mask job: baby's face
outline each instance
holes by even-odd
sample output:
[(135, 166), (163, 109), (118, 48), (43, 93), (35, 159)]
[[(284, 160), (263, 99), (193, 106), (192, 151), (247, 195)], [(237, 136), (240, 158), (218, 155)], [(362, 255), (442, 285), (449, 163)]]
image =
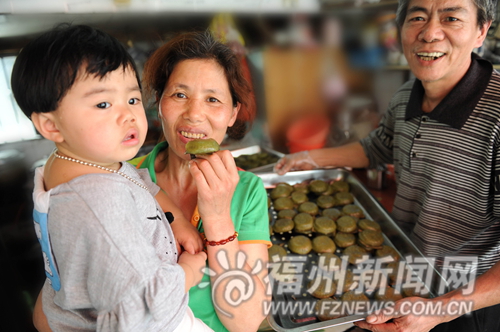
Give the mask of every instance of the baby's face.
[(147, 122), (142, 100), (141, 91), (134, 72), (132, 69), (123, 70), (119, 68), (101, 79), (92, 75), (80, 74), (71, 88), (63, 98), (54, 114), (54, 122), (60, 133), (60, 141), (56, 143), (59, 150), (64, 154), (77, 159), (88, 161), (98, 164), (107, 165), (121, 161), (125, 161), (134, 157), (145, 140), (147, 129)]

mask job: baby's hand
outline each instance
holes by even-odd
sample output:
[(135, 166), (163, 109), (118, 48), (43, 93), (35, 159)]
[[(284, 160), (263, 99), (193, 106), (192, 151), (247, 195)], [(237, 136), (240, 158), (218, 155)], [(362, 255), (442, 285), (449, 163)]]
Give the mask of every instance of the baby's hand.
[(186, 277), (186, 292), (193, 286), (197, 285), (201, 280), (204, 274), (206, 265), (207, 255), (203, 250), (195, 254), (191, 254), (187, 251), (183, 251), (179, 257), (178, 263), (184, 270)]
[(190, 222), (183, 218), (176, 218), (171, 225), (177, 244), (181, 246), (186, 251), (191, 254), (195, 254), (203, 250), (203, 242), (200, 235), (198, 231)]
[(179, 253), (181, 252), (181, 245), (188, 253), (194, 254), (202, 250), (203, 250), (203, 242), (199, 233), (195, 227), (185, 218), (182, 212), (173, 202), (170, 198), (164, 191), (160, 190), (155, 197), (161, 206), (163, 211), (172, 213), (174, 220), (170, 225), (175, 236), (177, 248)]

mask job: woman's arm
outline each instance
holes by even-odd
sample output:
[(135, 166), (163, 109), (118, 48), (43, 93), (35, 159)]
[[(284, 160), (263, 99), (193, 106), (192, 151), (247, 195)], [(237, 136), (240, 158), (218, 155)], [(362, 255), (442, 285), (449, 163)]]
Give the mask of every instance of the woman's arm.
[(42, 304), (43, 290), (41, 290), (38, 296), (34, 307), (33, 314), (33, 323), (35, 328), (40, 332), (52, 332), (52, 331), (49, 325), (47, 318), (44, 313), (43, 310)]
[[(270, 300), (266, 293), (266, 288), (263, 283), (267, 275), (267, 248), (265, 244), (240, 244), (237, 239), (223, 245), (207, 246), (208, 261), (210, 269), (213, 273), (211, 281), (214, 296), (213, 300), (218, 317), (226, 328), (230, 331), (256, 331), (264, 318), (263, 301)], [(231, 214), (231, 203), (235, 189), (239, 181), (239, 176), (234, 160), (229, 151), (220, 151), (204, 158), (191, 161), (190, 171), (195, 180), (198, 191), (198, 208), (203, 221), (205, 235), (208, 241), (219, 241), (228, 238), (234, 234), (235, 230)], [(235, 278), (228, 278), (228, 271), (235, 274), (242, 274), (249, 277), (254, 288), (251, 293), (245, 301), (237, 302), (238, 298), (227, 298), (226, 288), (232, 286)], [(257, 274), (251, 273), (258, 263), (262, 264), (261, 268)], [(233, 297), (239, 294), (231, 293)]]
[[(271, 301), (271, 296), (266, 294), (267, 261), (268, 259), (267, 246), (264, 244), (246, 244), (232, 243), (228, 248), (213, 248), (214, 250), (209, 249), (209, 266), (211, 270), (218, 271), (216, 275), (211, 278), (212, 287), (215, 287), (214, 298), (214, 302), (218, 317), (227, 329), (232, 332), (249, 331), (256, 331), (266, 316), (264, 310), (264, 302)], [(232, 305), (228, 300), (227, 295), (225, 291), (231, 281), (230, 277), (225, 279), (224, 274), (228, 271), (217, 258), (217, 253), (221, 250), (225, 250), (228, 257), (237, 257), (238, 254), (244, 253), (246, 258), (243, 267), (238, 259), (228, 259), (230, 268), (235, 269), (251, 278), (251, 282), (254, 288), (249, 293), (249, 298), (236, 305)], [(258, 265), (255, 264), (262, 264), (262, 269), (256, 274), (252, 274), (252, 269)], [(232, 302), (238, 299), (233, 297)]]

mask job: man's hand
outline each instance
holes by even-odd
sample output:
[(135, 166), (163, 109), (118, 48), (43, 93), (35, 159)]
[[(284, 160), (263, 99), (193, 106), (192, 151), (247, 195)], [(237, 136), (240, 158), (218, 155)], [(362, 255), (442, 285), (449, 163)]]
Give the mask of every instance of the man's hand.
[(375, 332), (427, 332), (437, 325), (443, 322), (442, 316), (434, 315), (414, 315), (411, 309), (416, 302), (428, 302), (433, 300), (416, 297), (409, 297), (398, 301), (396, 301), (394, 307), (384, 309), (368, 316), (365, 321), (360, 321), (353, 323), (358, 327)]
[(287, 155), (281, 158), (277, 163), (274, 168), (274, 172), (280, 175), (283, 175), (292, 170), (309, 170), (319, 168), (319, 165), (313, 160), (308, 151), (303, 151), (296, 153)]

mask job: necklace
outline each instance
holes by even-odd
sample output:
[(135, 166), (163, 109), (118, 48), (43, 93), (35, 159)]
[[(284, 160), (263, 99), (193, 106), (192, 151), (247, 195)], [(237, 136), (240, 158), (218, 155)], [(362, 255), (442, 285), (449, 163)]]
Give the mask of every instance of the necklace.
[(78, 163), (82, 165), (94, 167), (114, 173), (118, 174), (129, 180), (140, 187), (148, 191), (147, 187), (131, 177), (124, 173), (116, 170), (88, 162), (86, 162), (76, 159), (65, 156), (58, 154), (57, 148), (54, 152), (54, 156), (57, 158)]

